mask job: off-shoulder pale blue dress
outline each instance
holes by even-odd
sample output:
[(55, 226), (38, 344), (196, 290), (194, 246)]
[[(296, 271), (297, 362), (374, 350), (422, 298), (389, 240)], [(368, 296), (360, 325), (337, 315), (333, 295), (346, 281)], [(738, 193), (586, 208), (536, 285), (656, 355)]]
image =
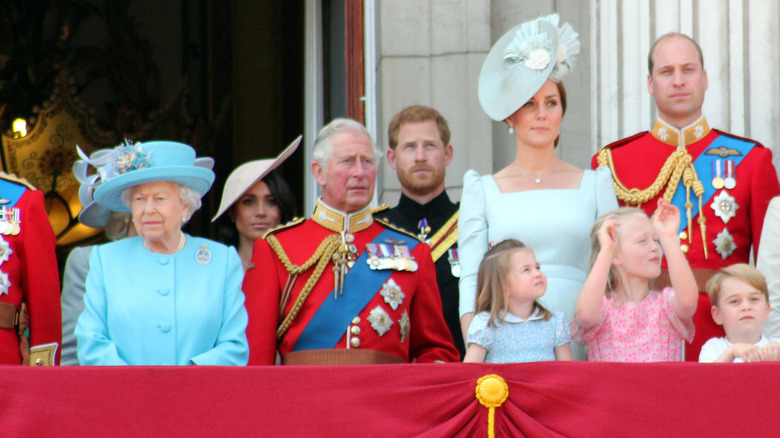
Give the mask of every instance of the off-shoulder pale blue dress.
[[(458, 226), (458, 244), (461, 268), (460, 287), (460, 316), (474, 311), (478, 266), (490, 242), (496, 243), (509, 238), (517, 239), (533, 249), (542, 270), (548, 278), (547, 291), (540, 301), (549, 311), (562, 313), (569, 323), (574, 316), (577, 299), (589, 271), (590, 241), (591, 229), (597, 218), (618, 207), (609, 169), (603, 166), (595, 171), (585, 170), (578, 189), (545, 189), (506, 193), (500, 191), (492, 175), (480, 176), (473, 169), (465, 173)], [(585, 360), (586, 354), (582, 347), (572, 343), (572, 350), (577, 360)]]

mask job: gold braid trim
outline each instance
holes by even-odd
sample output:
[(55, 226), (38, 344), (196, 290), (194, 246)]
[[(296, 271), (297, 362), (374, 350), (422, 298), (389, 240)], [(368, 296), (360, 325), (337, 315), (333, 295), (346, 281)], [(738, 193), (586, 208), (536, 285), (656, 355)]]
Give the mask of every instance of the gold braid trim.
[(692, 243), (692, 203), (690, 199), (690, 190), (698, 198), (699, 212), (697, 221), (701, 232), (705, 258), (708, 258), (706, 231), (706, 219), (702, 211), (704, 189), (703, 185), (698, 178), (691, 155), (684, 149), (678, 149), (668, 157), (655, 180), (648, 188), (643, 190), (626, 188), (616, 174), (610, 148), (604, 148), (599, 152), (598, 159), (599, 166), (609, 166), (613, 179), (613, 184), (617, 197), (628, 205), (633, 204), (638, 207), (657, 196), (665, 184), (666, 190), (662, 198), (669, 204), (681, 179), (686, 189), (686, 201), (685, 205), (689, 243)]
[(644, 203), (649, 201), (658, 195), (665, 186), (666, 188), (663, 197), (669, 203), (679, 183), (683, 172), (692, 163), (692, 158), (685, 149), (680, 149), (672, 153), (667, 159), (655, 180), (649, 187), (643, 190), (635, 188), (629, 189), (621, 182), (616, 172), (612, 158), (611, 151), (609, 148), (604, 148), (599, 152), (598, 159), (599, 166), (608, 166), (612, 174), (614, 187), (617, 197), (629, 205), (633, 205), (640, 206)]
[(289, 275), (287, 285), (283, 294), (284, 303), (294, 283), (290, 281), (290, 276), (296, 276), (308, 270), (316, 263), (316, 267), (301, 291), (292, 307), (290, 312), (284, 319), (277, 330), (277, 339), (281, 339), (286, 332), (297, 315), (306, 299), (313, 289), (314, 285), (318, 282), (326, 267), (331, 260), (332, 255), (339, 247), (341, 240), (341, 235), (331, 235), (324, 239), (318, 247), (313, 256), (301, 266), (295, 265), (292, 263), (276, 237), (272, 234), (268, 234), (266, 239), (271, 247), (277, 255), (287, 271)]

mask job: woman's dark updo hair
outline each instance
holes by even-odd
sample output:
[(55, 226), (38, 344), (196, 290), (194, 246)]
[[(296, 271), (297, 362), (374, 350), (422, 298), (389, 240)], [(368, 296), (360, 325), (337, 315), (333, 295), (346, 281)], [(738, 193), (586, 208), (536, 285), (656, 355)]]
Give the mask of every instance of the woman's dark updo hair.
[(298, 215), (295, 197), (289, 185), (276, 170), (272, 170), (262, 181), (266, 183), (280, 210), (280, 223), (284, 224), (290, 221)]

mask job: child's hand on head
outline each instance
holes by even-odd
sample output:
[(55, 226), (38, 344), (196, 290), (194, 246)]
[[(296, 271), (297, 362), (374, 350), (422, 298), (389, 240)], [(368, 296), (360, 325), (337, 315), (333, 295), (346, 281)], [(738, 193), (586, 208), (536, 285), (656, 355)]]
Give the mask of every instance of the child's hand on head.
[(775, 362), (780, 361), (780, 343), (775, 342), (771, 342), (763, 347), (761, 350), (762, 360), (765, 361), (771, 361)]
[(752, 344), (742, 343), (736, 343), (732, 345), (735, 358), (741, 358), (745, 362), (758, 362), (762, 361), (762, 357), (761, 348), (758, 347)]
[(659, 238), (676, 236), (680, 223), (680, 213), (678, 209), (661, 198), (658, 200), (657, 209), (652, 219), (653, 228), (654, 228)]
[(604, 222), (597, 232), (597, 234), (601, 250), (609, 253), (614, 252), (618, 241), (616, 228), (620, 226), (620, 223), (611, 217), (609, 217)]

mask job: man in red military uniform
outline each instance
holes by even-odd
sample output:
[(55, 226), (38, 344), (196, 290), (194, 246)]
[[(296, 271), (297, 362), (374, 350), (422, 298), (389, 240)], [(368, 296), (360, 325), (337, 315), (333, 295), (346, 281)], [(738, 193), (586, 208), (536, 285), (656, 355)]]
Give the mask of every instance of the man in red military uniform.
[(441, 301), (436, 284), (436, 273), (429, 247), (413, 236), (375, 220), (369, 207), (375, 186), (377, 153), (365, 128), (357, 122), (347, 119), (336, 119), (321, 130), (315, 143), (311, 169), (323, 192), (311, 219), (295, 222), (272, 232), (256, 242), (252, 260), (254, 268), (247, 270), (243, 286), (249, 318), (247, 332), (250, 348), (250, 364), (273, 364), (278, 349), (283, 364), (351, 364), (458, 361), (459, 356), (442, 315)]
[[(702, 106), (708, 83), (700, 48), (693, 40), (683, 34), (673, 33), (659, 37), (651, 48), (648, 60), (649, 65), (648, 88), (658, 108), (658, 118), (653, 129), (606, 146), (593, 159), (592, 166), (610, 166), (620, 205), (640, 206), (651, 216), (660, 196), (678, 207), (683, 217), (679, 233), (681, 246), (696, 276), (701, 291), (715, 270), (725, 266), (749, 261), (751, 244), (757, 254), (765, 212), (772, 197), (780, 194), (780, 186), (771, 158), (771, 151), (754, 141), (710, 128), (702, 114)], [(711, 337), (724, 336), (722, 329), (711, 319), (710, 304), (707, 294), (702, 291), (694, 319), (696, 333), (693, 342), (686, 347), (686, 360), (698, 360), (699, 348)]]
[[(42, 193), (23, 180), (0, 172), (0, 364), (54, 365), (58, 362), (62, 330), (61, 321), (59, 278), (55, 253), (55, 237), (45, 212)], [(29, 327), (30, 342), (24, 337), (24, 330)], [(22, 311), (23, 302), (27, 311)]]

